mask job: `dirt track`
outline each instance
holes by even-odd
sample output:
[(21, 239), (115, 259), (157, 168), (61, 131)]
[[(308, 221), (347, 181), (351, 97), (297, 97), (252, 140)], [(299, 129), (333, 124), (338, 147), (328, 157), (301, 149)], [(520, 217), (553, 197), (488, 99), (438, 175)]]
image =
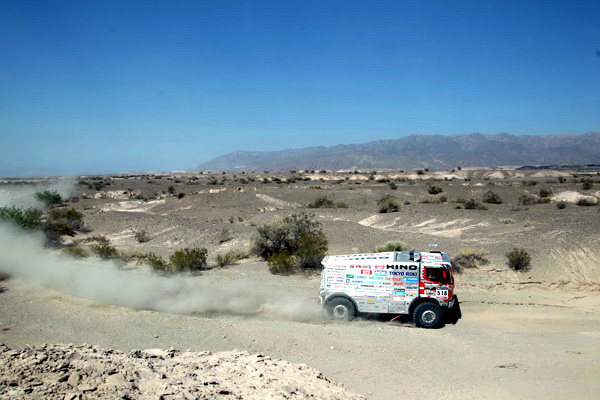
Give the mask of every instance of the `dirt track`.
[[(596, 297), (581, 298), (573, 294), (534, 289), (509, 290), (487, 293), (480, 291), (459, 291), (464, 317), (458, 324), (434, 331), (418, 329), (409, 323), (388, 323), (384, 319), (360, 320), (348, 323), (335, 323), (317, 318), (308, 322), (296, 322), (269, 316), (238, 316), (219, 314), (189, 316), (130, 309), (75, 298), (35, 286), (18, 279), (5, 282), (0, 308), (2, 329), (1, 340), (12, 347), (49, 343), (91, 343), (124, 351), (147, 348), (172, 348), (205, 351), (245, 350), (251, 353), (262, 353), (294, 363), (304, 363), (321, 371), (329, 378), (342, 383), (350, 390), (374, 399), (394, 399), (428, 395), (444, 398), (594, 398), (600, 387), (600, 327), (600, 317), (593, 311), (600, 302)], [(216, 271), (215, 282), (246, 270), (249, 281), (271, 279), (263, 263), (246, 262), (226, 270)], [(298, 295), (312, 296), (317, 280), (292, 277), (286, 282)]]

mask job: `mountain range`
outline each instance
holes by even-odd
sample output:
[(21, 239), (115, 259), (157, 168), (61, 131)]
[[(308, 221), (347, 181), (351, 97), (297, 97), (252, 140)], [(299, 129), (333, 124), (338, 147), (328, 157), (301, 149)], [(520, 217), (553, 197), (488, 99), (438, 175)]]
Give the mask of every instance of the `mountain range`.
[(341, 144), (328, 147), (320, 146), (270, 151), (249, 151), (241, 150), (220, 156), (196, 167), (199, 171), (216, 170), (222, 171), (263, 170), (276, 171), (318, 169), (338, 170), (343, 169), (409, 169), (418, 168), (445, 169), (459, 166), (464, 167), (485, 167), (508, 166), (600, 163), (600, 132), (596, 131), (583, 134), (516, 135), (505, 133), (496, 134), (432, 135), (410, 135), (398, 139), (373, 141), (360, 144)]

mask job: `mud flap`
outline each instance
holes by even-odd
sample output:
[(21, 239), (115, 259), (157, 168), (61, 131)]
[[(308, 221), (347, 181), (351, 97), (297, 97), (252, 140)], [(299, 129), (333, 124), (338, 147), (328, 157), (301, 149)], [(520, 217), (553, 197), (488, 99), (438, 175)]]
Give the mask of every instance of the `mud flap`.
[(460, 306), (460, 304), (456, 295), (454, 295), (452, 301), (453, 305), (445, 310), (444, 316), (446, 324), (450, 324), (455, 325), (458, 321), (458, 320), (462, 318), (462, 314)]

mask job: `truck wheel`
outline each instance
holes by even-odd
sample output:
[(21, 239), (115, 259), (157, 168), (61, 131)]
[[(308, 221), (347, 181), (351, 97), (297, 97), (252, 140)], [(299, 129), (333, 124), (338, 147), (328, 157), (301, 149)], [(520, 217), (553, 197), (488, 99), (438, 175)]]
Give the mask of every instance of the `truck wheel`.
[(420, 328), (433, 329), (441, 327), (443, 323), (443, 314), (441, 309), (438, 305), (431, 303), (422, 303), (417, 306), (414, 311), (413, 318), (414, 323)]
[(356, 311), (354, 304), (349, 300), (345, 298), (336, 298), (330, 301), (327, 307), (328, 314), (333, 318), (339, 320), (351, 320), (354, 318)]

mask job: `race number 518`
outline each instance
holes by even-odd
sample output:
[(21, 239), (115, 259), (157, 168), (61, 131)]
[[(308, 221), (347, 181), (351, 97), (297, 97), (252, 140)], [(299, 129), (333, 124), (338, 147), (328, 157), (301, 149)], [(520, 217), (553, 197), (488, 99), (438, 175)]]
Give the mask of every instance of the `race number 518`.
[(436, 289), (436, 297), (448, 297), (448, 290), (440, 289)]

